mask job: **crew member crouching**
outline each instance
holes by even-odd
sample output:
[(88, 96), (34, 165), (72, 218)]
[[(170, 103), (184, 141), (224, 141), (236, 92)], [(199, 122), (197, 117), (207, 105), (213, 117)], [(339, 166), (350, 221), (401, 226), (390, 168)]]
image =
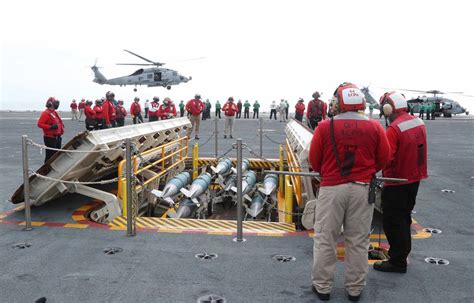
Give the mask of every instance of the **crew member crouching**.
[(384, 93), (380, 100), (381, 106), (384, 114), (388, 119), (390, 123), (386, 131), (391, 150), (389, 161), (383, 172), (383, 177), (408, 179), (406, 183), (385, 183), (382, 193), (383, 225), (385, 234), (390, 245), (388, 261), (374, 263), (374, 269), (379, 271), (405, 273), (407, 269), (407, 258), (411, 250), (411, 213), (415, 205), (420, 180), (427, 178), (427, 148), (426, 129), (422, 120), (408, 114), (408, 108), (406, 100), (401, 94), (394, 92)]
[(176, 117), (177, 114), (175, 105), (174, 104), (171, 100), (171, 99), (167, 97), (163, 100), (163, 104), (159, 106), (158, 113), (157, 113), (161, 120), (171, 119), (172, 118)]
[(316, 205), (314, 248), (314, 259), (312, 275), (313, 290), (321, 300), (328, 300), (332, 289), (337, 260), (336, 251), (337, 240), (344, 225), (345, 259), (345, 288), (351, 301), (358, 301), (364, 286), (368, 268), (368, 255), (369, 237), (374, 205), (368, 202), (369, 185), (376, 172), (384, 168), (388, 160), (390, 149), (384, 130), (378, 121), (370, 120), (364, 115), (357, 112), (365, 110), (365, 98), (362, 92), (354, 85), (350, 83), (343, 83), (334, 91), (335, 103), (338, 114), (329, 120), (320, 121), (314, 133), (310, 147), (309, 160), (313, 170), (320, 173), (322, 179)]

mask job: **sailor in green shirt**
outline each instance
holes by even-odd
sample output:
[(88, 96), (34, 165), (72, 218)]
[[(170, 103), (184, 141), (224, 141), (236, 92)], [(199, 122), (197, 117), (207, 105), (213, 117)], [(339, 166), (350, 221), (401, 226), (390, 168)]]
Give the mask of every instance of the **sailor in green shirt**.
[(244, 119), (249, 119), (249, 109), (251, 105), (248, 101), (249, 100), (246, 100), (243, 106), (244, 106)]
[(423, 119), (424, 113), (426, 107), (424, 103), (421, 103), (419, 106), (419, 118)]
[(257, 99), (253, 105), (253, 118), (254, 120), (256, 116), (258, 120), (259, 116), (259, 111), (260, 103), (259, 105), (258, 101)]
[(221, 117), (221, 105), (219, 101), (220, 100), (217, 100), (215, 106), (215, 117), (219, 116), (219, 120)]
[(432, 105), (431, 103), (427, 103), (425, 107), (426, 119), (429, 120), (430, 120), (430, 116), (432, 109)]
[(180, 117), (183, 117), (184, 115), (184, 113), (185, 105), (183, 100), (181, 100), (179, 104), (180, 112)]
[(369, 105), (369, 118), (372, 118), (373, 113), (374, 105), (375, 104), (371, 103)]

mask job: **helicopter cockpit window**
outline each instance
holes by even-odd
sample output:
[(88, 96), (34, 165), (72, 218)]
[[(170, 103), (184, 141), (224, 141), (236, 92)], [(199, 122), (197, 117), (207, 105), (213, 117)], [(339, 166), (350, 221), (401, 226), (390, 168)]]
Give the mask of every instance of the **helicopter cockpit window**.
[(177, 76), (178, 75), (176, 71), (173, 71), (172, 75), (175, 76)]
[(140, 69), (136, 71), (132, 74), (129, 76), (134, 76), (142, 74), (144, 70), (142, 69)]
[(152, 79), (153, 78), (153, 74), (147, 74), (147, 79)]

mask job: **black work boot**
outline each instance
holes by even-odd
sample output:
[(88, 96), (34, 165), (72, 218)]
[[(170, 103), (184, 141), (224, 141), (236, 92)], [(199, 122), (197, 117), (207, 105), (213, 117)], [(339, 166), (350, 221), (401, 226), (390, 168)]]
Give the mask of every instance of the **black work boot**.
[(406, 267), (402, 267), (396, 266), (392, 264), (388, 261), (380, 261), (382, 262), (378, 262), (374, 263), (373, 267), (375, 271), (376, 270), (386, 272), (405, 273), (406, 273), (407, 269)]
[(316, 294), (319, 299), (319, 300), (324, 301), (329, 301), (330, 299), (330, 293), (325, 294), (321, 293), (318, 292), (314, 285), (312, 287), (312, 291)]

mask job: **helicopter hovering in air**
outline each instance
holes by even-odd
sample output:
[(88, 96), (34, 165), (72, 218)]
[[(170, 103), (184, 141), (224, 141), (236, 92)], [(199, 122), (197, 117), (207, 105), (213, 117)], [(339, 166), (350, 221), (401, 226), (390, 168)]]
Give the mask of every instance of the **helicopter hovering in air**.
[(425, 95), (410, 99), (407, 100), (408, 104), (413, 107), (413, 112), (419, 112), (420, 105), (429, 103), (434, 105), (435, 109), (435, 116), (453, 117), (451, 115), (464, 114), (469, 115), (469, 111), (465, 108), (461, 106), (458, 102), (441, 95), (448, 94), (453, 94), (462, 95), (466, 97), (474, 97), (471, 95), (467, 95), (462, 92), (444, 92), (437, 90), (431, 90), (425, 91), (421, 90), (401, 89), (395, 89), (397, 90), (420, 93), (430, 94), (433, 96), (427, 96)]
[(102, 85), (104, 84), (124, 86), (131, 85), (135, 86), (134, 90), (136, 93), (138, 85), (146, 85), (149, 87), (156, 87), (160, 86), (165, 87), (170, 90), (172, 85), (177, 85), (181, 83), (186, 83), (192, 79), (192, 77), (187, 77), (180, 75), (177, 71), (160, 67), (166, 64), (161, 62), (155, 62), (141, 56), (128, 50), (123, 50), (149, 63), (118, 63), (117, 65), (151, 66), (155, 66), (148, 68), (141, 68), (129, 75), (110, 79), (107, 79), (99, 70), (95, 63), (91, 68), (95, 76), (94, 80), (92, 81)]

